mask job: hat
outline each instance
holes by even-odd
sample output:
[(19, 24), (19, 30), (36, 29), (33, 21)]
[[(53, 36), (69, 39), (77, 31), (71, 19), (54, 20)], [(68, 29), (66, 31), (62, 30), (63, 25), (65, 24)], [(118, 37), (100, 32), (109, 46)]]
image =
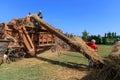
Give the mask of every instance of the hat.
[(91, 41), (92, 43), (96, 43), (96, 40), (92, 39)]

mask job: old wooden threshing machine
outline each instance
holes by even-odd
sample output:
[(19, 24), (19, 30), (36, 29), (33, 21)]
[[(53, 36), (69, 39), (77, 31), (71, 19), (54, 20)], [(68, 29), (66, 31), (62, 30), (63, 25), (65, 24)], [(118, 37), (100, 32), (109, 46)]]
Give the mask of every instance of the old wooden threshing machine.
[(28, 16), (24, 18), (14, 19), (12, 20), (8, 23), (1, 23), (0, 26), (0, 39), (7, 40), (9, 40), (9, 44), (7, 49), (7, 53), (9, 53), (9, 55), (16, 55), (18, 57), (24, 57), (26, 54), (30, 56), (34, 56), (37, 52), (38, 51), (46, 49), (54, 45), (55, 45), (54, 35), (48, 31), (48, 30), (38, 23), (33, 20), (35, 19), (33, 19), (29, 16)]
[[(103, 59), (98, 55), (86, 46), (85, 45), (84, 47), (82, 43), (78, 44), (77, 44), (66, 36), (57, 30), (52, 26), (48, 24), (44, 21), (38, 16), (35, 14), (28, 16), (24, 18), (14, 19), (12, 20), (8, 23), (1, 23), (0, 26), (0, 39), (9, 40), (8, 50), (7, 51), (12, 54), (14, 53), (16, 54), (17, 52), (19, 56), (23, 57), (25, 54), (26, 52), (29, 55), (34, 56), (37, 52), (38, 51), (43, 50), (52, 46), (55, 45), (55, 36), (56, 36), (62, 40), (76, 50), (76, 51), (81, 53), (86, 57), (92, 60), (95, 64), (100, 65), (102, 64), (103, 66), (104, 62)], [(86, 48), (86, 47), (87, 47), (87, 51)]]

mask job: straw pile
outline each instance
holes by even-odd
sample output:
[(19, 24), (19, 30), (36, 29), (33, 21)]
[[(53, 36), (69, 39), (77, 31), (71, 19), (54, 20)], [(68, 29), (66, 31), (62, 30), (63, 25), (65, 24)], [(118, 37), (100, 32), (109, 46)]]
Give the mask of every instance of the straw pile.
[(111, 60), (109, 64), (107, 65), (99, 72), (98, 77), (99, 79), (97, 80), (120, 80), (120, 41), (118, 41), (113, 47), (112, 51), (111, 52), (108, 56)]
[(95, 70), (80, 80), (120, 80), (120, 64), (110, 63), (108, 64), (101, 69)]
[(110, 54), (107, 56), (111, 59), (107, 61), (106, 62), (107, 65), (106, 65), (101, 69), (96, 70), (92, 72), (87, 76), (82, 79), (83, 80), (120, 80), (120, 41), (118, 42), (114, 45), (112, 50)]
[(31, 22), (31, 19), (28, 15), (24, 20), (24, 24), (28, 27), (34, 28), (35, 26), (35, 22)]
[(111, 61), (101, 70), (99, 72), (97, 75), (97, 80), (120, 80), (120, 41), (118, 41), (113, 47), (112, 51), (111, 52), (108, 56), (109, 57)]
[(112, 51), (111, 52), (108, 56), (111, 61), (107, 64), (109, 65), (106, 65), (102, 70), (101, 69), (97, 75), (97, 79), (100, 80), (120, 80), (120, 41), (118, 41), (113, 47)]
[(120, 64), (120, 41), (118, 41), (114, 46), (110, 54), (109, 53), (109, 58), (115, 63)]
[(10, 21), (9, 24), (11, 24), (17, 27), (18, 26), (22, 24), (24, 24), (26, 28), (27, 27), (34, 28), (35, 26), (35, 22), (31, 22), (31, 18), (28, 16), (24, 18), (17, 18)]

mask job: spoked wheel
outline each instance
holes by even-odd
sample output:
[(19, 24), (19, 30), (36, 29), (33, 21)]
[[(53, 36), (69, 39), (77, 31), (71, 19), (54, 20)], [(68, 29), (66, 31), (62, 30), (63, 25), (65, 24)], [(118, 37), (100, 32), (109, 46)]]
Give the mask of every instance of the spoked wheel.
[(56, 52), (56, 46), (52, 46), (50, 50), (53, 52)]
[(10, 60), (13, 61), (14, 61), (24, 58), (26, 54), (24, 50), (20, 48), (15, 48), (17, 49), (11, 49), (11, 51), (9, 51), (8, 55)]
[(21, 49), (18, 53), (17, 51), (17, 55), (19, 59), (21, 59), (25, 57), (26, 53), (22, 50)]
[(55, 52), (59, 55), (57, 56), (61, 55), (62, 51), (61, 53), (62, 49), (59, 45), (54, 45), (56, 46), (52, 46), (51, 51), (53, 52)]

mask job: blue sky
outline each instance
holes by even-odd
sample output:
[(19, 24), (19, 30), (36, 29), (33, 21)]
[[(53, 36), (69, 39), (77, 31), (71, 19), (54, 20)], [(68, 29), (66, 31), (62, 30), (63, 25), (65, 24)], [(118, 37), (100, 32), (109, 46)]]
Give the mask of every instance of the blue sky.
[(64, 31), (62, 32), (67, 32), (72, 33), (77, 35), (81, 35), (84, 30), (88, 30), (86, 31), (91, 35), (96, 35), (101, 34), (99, 35), (104, 35), (105, 32), (117, 32), (118, 35), (120, 35), (120, 0), (0, 0), (0, 23), (4, 22), (8, 22), (12, 19), (15, 18), (19, 18), (27, 16), (29, 12), (34, 13), (38, 13), (39, 10), (42, 10), (43, 16), (43, 20), (52, 25), (56, 28), (59, 28)]

